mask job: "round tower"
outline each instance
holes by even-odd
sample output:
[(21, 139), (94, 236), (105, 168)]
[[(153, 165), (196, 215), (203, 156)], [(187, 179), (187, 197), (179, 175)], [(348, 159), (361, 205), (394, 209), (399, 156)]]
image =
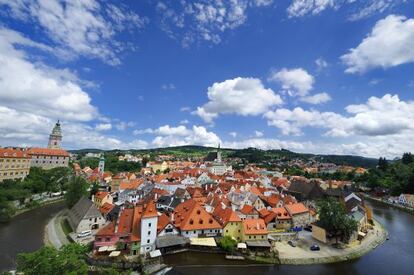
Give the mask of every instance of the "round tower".
[(56, 149), (60, 149), (61, 147), (62, 137), (61, 126), (59, 120), (58, 120), (53, 129), (52, 132), (49, 137), (48, 148)]

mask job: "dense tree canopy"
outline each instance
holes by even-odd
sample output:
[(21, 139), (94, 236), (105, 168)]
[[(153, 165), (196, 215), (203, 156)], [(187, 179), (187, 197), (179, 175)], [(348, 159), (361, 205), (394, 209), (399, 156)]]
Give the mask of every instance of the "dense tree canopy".
[(35, 252), (18, 254), (17, 259), (17, 270), (23, 272), (28, 275), (49, 274), (88, 274), (88, 267), (84, 258), (84, 255), (87, 250), (87, 247), (74, 243), (63, 246), (60, 250), (47, 246), (45, 246)]
[(332, 198), (329, 198), (318, 201), (317, 206), (319, 217), (319, 222), (322, 227), (330, 233), (334, 235), (338, 241), (338, 237), (342, 237), (345, 241), (349, 239), (353, 232), (357, 230), (357, 222), (347, 215), (344, 206), (338, 201)]
[(89, 185), (86, 181), (86, 180), (80, 177), (72, 177), (68, 184), (68, 188), (67, 192), (65, 195), (66, 206), (67, 205), (70, 209), (73, 205), (77, 204), (75, 203), (83, 196), (88, 194), (87, 190), (89, 186)]

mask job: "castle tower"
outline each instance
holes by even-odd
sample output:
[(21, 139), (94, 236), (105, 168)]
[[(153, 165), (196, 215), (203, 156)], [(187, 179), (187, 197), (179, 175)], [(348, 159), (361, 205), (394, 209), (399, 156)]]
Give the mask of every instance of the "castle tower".
[(217, 162), (221, 163), (222, 161), (221, 151), (220, 148), (220, 144), (218, 144), (217, 155)]
[(53, 129), (51, 135), (50, 133), (48, 144), (48, 148), (55, 149), (60, 149), (61, 147), (62, 136), (61, 127), (59, 120), (58, 120)]

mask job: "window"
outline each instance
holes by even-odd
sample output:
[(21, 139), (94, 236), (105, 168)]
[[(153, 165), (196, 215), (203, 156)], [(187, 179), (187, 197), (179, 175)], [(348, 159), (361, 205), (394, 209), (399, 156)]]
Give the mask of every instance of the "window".
[(151, 231), (148, 231), (148, 235), (152, 234), (151, 233)]
[(147, 241), (147, 244), (151, 243), (150, 242), (149, 238)]
[(150, 222), (148, 226), (151, 227), (151, 223)]
[(249, 239), (251, 239), (251, 236), (249, 236)]

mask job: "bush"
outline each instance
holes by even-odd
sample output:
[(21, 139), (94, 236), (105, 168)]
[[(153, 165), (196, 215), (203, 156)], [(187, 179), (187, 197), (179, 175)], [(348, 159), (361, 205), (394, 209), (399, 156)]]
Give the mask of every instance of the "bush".
[(224, 250), (229, 252), (233, 252), (235, 249), (237, 245), (237, 241), (232, 238), (228, 236), (223, 236), (219, 241), (219, 246)]

